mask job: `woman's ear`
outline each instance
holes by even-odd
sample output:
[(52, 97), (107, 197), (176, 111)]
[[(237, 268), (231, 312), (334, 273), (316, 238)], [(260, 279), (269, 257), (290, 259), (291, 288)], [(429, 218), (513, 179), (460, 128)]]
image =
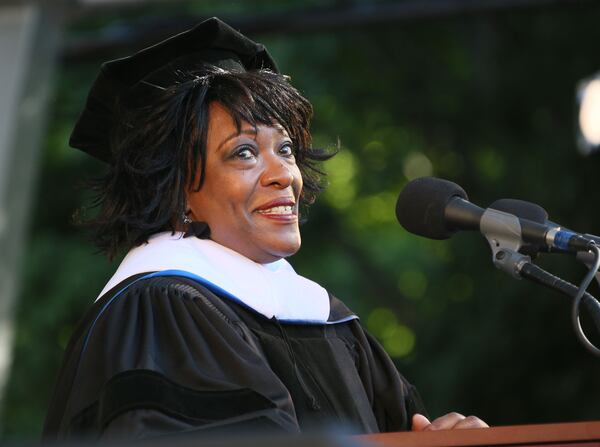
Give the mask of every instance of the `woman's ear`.
[(187, 205), (185, 215), (192, 221), (199, 221), (203, 220), (201, 214), (199, 210), (192, 207), (193, 206)]

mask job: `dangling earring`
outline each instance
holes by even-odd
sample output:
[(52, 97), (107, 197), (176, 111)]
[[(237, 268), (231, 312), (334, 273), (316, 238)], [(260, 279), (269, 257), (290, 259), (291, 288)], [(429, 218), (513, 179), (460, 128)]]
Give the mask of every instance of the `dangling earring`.
[(210, 228), (206, 222), (195, 221), (191, 221), (188, 231), (185, 232), (183, 237), (186, 238), (192, 236), (202, 239), (206, 239), (210, 238)]
[(185, 238), (193, 236), (197, 237), (201, 239), (208, 239), (210, 236), (210, 228), (206, 222), (194, 221), (184, 212), (182, 216), (182, 221), (188, 228), (183, 237)]

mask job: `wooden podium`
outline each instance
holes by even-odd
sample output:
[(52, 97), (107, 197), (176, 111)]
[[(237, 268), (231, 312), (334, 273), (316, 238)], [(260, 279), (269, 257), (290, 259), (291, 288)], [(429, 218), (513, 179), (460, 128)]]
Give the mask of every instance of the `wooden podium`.
[(564, 447), (568, 446), (579, 447), (600, 447), (600, 421), (586, 422), (495, 427), (484, 429), (472, 429), (450, 430), (423, 432), (418, 433), (410, 432), (386, 433), (356, 436), (355, 439), (367, 446), (380, 447), (451, 447), (474, 446), (533, 446)]

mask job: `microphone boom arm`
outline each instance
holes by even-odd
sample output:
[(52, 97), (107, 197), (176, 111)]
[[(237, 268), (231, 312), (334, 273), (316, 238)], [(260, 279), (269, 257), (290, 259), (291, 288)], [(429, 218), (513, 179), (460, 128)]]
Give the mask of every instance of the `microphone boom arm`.
[(530, 256), (518, 253), (522, 245), (521, 230), (521, 225), (519, 220), (515, 215), (492, 209), (486, 209), (481, 217), (480, 224), (480, 230), (489, 243), (492, 253), (492, 260), (494, 265), (499, 269), (509, 274), (517, 279), (521, 279), (520, 272), (524, 264), (532, 262)]
[[(584, 291), (590, 281), (583, 280), (582, 285), (578, 287), (544, 270), (531, 262), (531, 258), (505, 246), (505, 241), (497, 246), (491, 241), (498, 242), (495, 238), (487, 237), (493, 252), (493, 262), (496, 267), (518, 279), (524, 278), (548, 288), (555, 290), (574, 299), (572, 315), (573, 323), (577, 337), (587, 350), (593, 354), (600, 357), (600, 350), (589, 341), (583, 332), (579, 320), (579, 305), (582, 304), (587, 310), (598, 333), (600, 333), (600, 302), (592, 295)], [(598, 263), (598, 249), (595, 249), (596, 263)], [(509, 241), (509, 245), (520, 245)], [(589, 271), (590, 279), (593, 273)]]

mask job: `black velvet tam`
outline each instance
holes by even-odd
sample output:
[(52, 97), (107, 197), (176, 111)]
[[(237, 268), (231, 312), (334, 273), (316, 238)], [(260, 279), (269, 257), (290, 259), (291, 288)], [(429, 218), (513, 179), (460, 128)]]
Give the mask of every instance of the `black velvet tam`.
[(105, 62), (89, 93), (85, 107), (75, 126), (69, 142), (72, 147), (80, 149), (96, 158), (109, 163), (113, 163), (113, 155), (110, 149), (110, 137), (115, 121), (115, 111), (118, 104), (123, 105), (124, 97), (130, 102), (133, 91), (136, 95), (143, 94), (145, 88), (165, 88), (175, 83), (177, 72), (195, 70), (208, 63), (230, 71), (242, 71), (263, 68), (278, 72), (276, 65), (264, 46), (249, 39), (217, 18), (213, 17), (188, 30), (140, 51), (131, 56)]

